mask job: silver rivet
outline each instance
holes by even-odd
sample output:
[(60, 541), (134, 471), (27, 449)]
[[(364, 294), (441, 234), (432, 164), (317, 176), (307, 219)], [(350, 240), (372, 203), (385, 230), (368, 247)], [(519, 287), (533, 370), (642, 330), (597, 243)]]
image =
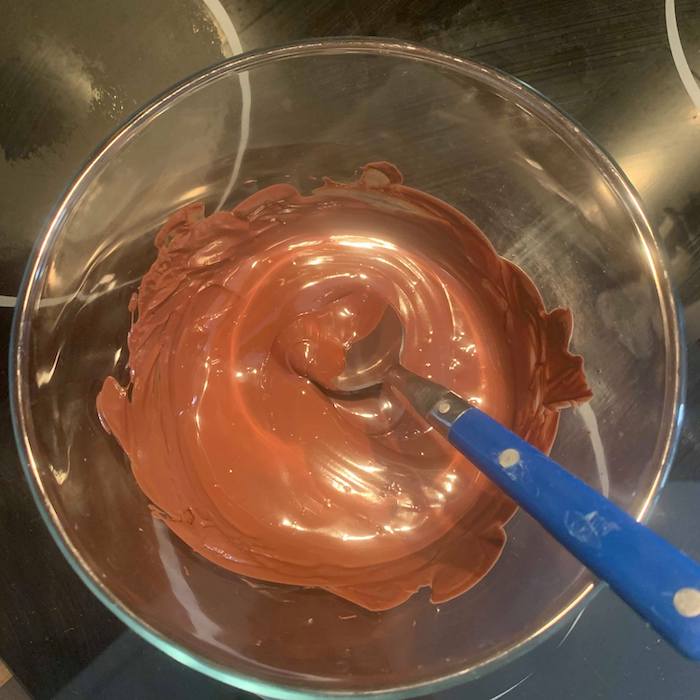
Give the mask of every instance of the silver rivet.
[(679, 614), (684, 617), (695, 617), (700, 615), (700, 590), (688, 587), (677, 590), (673, 598), (673, 604)]
[(447, 401), (442, 401), (438, 403), (437, 408), (438, 413), (443, 414), (447, 413), (450, 409), (451, 408), (451, 404)]
[(512, 448), (508, 448), (499, 454), (499, 464), (504, 468), (508, 468), (514, 466), (520, 462), (520, 454), (517, 450)]

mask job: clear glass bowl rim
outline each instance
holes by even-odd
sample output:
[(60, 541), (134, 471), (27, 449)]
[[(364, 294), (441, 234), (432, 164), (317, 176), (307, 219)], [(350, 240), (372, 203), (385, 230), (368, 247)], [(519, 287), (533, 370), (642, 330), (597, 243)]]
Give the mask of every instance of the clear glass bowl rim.
[(277, 684), (239, 673), (214, 663), (165, 637), (138, 617), (112, 594), (72, 545), (43, 488), (28, 429), (28, 354), (22, 351), (30, 346), (31, 312), (36, 301), (47, 259), (67, 214), (94, 177), (104, 169), (112, 155), (127, 144), (135, 134), (181, 98), (227, 74), (239, 73), (275, 61), (319, 55), (344, 54), (381, 55), (436, 65), (478, 78), (509, 94), (563, 136), (602, 173), (635, 224), (644, 245), (656, 287), (665, 332), (667, 365), (665, 373), (670, 382), (665, 401), (663, 426), (666, 436), (661, 467), (646, 500), (634, 517), (643, 522), (655, 502), (666, 479), (678, 445), (684, 410), (686, 379), (685, 332), (679, 305), (664, 262), (664, 255), (643, 210), (638, 194), (614, 160), (572, 119), (531, 86), (493, 67), (406, 41), (369, 37), (352, 37), (302, 41), (281, 46), (247, 52), (204, 69), (178, 83), (154, 99), (125, 122), (93, 152), (72, 184), (67, 188), (30, 254), (16, 302), (10, 341), (9, 372), (11, 416), (18, 452), (33, 498), (52, 537), (75, 572), (97, 598), (128, 627), (175, 660), (218, 680), (255, 694), (285, 700), (300, 700), (320, 695), (338, 699), (364, 697), (402, 698), (434, 692), (475, 679), (517, 658), (555, 632), (574, 610), (588, 603), (605, 583), (587, 584), (567, 608), (525, 640), (483, 663), (426, 682), (375, 691), (350, 692)]

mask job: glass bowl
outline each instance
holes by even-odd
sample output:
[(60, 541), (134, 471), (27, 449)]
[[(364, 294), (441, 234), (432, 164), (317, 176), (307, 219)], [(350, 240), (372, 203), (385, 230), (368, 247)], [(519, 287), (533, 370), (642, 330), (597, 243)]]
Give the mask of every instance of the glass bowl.
[(339, 40), (305, 43), (247, 54), (203, 71), (152, 102), (103, 144), (67, 192), (31, 255), (16, 313), (12, 354), (12, 408), (19, 451), (37, 504), (62, 552), (93, 592), (132, 629), (173, 657), (220, 680), (272, 698), (372, 695), (406, 697), (476, 678), (521, 653), (550, 632), (596, 588), (593, 577), (522, 512), (509, 523), (506, 551), (490, 574), (468, 594), (434, 607), (423, 590), (397, 609), (374, 614), (325, 592), (267, 584), (238, 577), (196, 556), (153, 517), (116, 442), (99, 426), (94, 399), (105, 375), (125, 373), (129, 298), (154, 257), (153, 234), (174, 209), (202, 199), (210, 212), (272, 183), (289, 182), (307, 192), (324, 176), (348, 180), (366, 161), (387, 160), (400, 167), (408, 184), (436, 195), (463, 211), (487, 234), (499, 252), (522, 267), (536, 282), (548, 306), (570, 306), (575, 318), (573, 349), (584, 356), (594, 397), (589, 405), (564, 413), (553, 456), (639, 518), (644, 518), (667, 472), (677, 439), (682, 407), (684, 364), (678, 312), (657, 245), (635, 193), (614, 163), (571, 121), (529, 87), (491, 68), (409, 44), (380, 40)]

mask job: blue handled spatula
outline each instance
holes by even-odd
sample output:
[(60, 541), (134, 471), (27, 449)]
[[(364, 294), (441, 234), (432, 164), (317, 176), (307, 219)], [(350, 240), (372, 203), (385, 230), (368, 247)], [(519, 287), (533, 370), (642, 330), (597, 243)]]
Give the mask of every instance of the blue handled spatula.
[(389, 308), (375, 331), (350, 347), (346, 355), (346, 369), (329, 385), (320, 388), (332, 393), (350, 395), (386, 383), (398, 390), (424, 418), (477, 467), (533, 517), (575, 557), (611, 586), (613, 590), (680, 652), (693, 659), (700, 660), (700, 565), (631, 517), (613, 503), (567, 471), (554, 461), (477, 408), (446, 388), (408, 371), (399, 364), (403, 338), (403, 327), (395, 311)]

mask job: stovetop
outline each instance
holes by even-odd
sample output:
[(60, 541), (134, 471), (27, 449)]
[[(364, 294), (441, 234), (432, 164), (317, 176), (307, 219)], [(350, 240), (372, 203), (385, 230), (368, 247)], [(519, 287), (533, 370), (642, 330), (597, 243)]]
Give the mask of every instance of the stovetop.
[[(351, 35), (378, 35), (406, 39), (494, 65), (531, 84), (579, 121), (622, 167), (640, 192), (649, 218), (666, 245), (669, 265), (686, 316), (689, 374), (685, 427), (669, 480), (649, 524), (675, 544), (700, 558), (700, 529), (696, 525), (700, 502), (698, 419), (700, 412), (700, 159), (700, 13), (695, 0), (633, 0), (324, 0), (308, 4), (302, 0), (122, 0), (116, 4), (71, 0), (59, 3), (3, 0), (0, 31), (0, 313), (3, 355), (0, 372), (5, 374), (12, 308), (28, 252), (63, 190), (95, 147), (136, 109), (174, 82), (233, 53), (313, 37)], [(1, 393), (0, 408), (0, 655), (32, 698), (250, 697), (177, 664), (129, 631), (94, 598), (67, 565), (45, 529), (24, 482), (11, 431), (7, 393)], [(608, 590), (604, 590), (552, 638), (494, 675), (433, 697), (497, 700), (578, 699), (686, 700), (700, 693), (700, 667), (678, 656)]]

